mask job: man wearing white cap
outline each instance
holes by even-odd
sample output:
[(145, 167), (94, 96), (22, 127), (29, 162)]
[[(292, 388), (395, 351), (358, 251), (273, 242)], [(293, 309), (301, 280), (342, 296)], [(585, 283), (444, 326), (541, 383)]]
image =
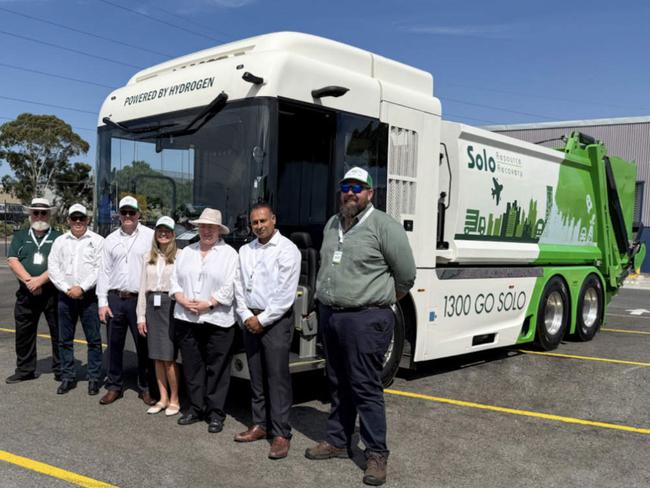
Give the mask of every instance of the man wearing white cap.
[(26, 208), (29, 212), (30, 229), (16, 232), (13, 237), (7, 259), (8, 265), (19, 281), (19, 287), (14, 312), (16, 328), (15, 342), (17, 361), (15, 373), (6, 379), (6, 383), (15, 383), (36, 378), (36, 364), (37, 358), (36, 341), (39, 318), (43, 313), (48, 324), (52, 343), (52, 368), (56, 380), (60, 380), (59, 365), (57, 312), (57, 291), (50, 282), (47, 267), (48, 256), (53, 242), (61, 233), (51, 228), (49, 223), (52, 207), (46, 198), (34, 198)]
[(97, 292), (100, 322), (108, 324), (108, 366), (106, 386), (107, 392), (100, 400), (100, 404), (105, 405), (112, 403), (121, 397), (124, 386), (123, 375), (123, 355), (127, 332), (129, 329), (136, 345), (138, 360), (138, 386), (140, 390), (140, 396), (148, 406), (156, 403), (149, 393), (149, 382), (148, 378), (149, 362), (146, 338), (138, 334), (136, 308), (143, 263), (143, 256), (150, 250), (154, 231), (139, 223), (139, 204), (133, 196), (126, 196), (119, 201), (120, 228), (106, 236), (102, 256), (102, 262), (97, 282)]
[(87, 343), (88, 394), (98, 395), (101, 381), (102, 355), (102, 347), (95, 289), (104, 242), (104, 238), (88, 229), (88, 213), (86, 207), (80, 204), (73, 204), (68, 211), (68, 222), (70, 230), (55, 240), (49, 257), (48, 270), (50, 280), (59, 291), (58, 303), (59, 349), (61, 361), (61, 373), (62, 381), (57, 390), (57, 394), (65, 394), (76, 386), (76, 376), (73, 344), (77, 320), (81, 321)]
[(366, 448), (367, 464), (363, 479), (363, 483), (377, 486), (385, 483), (387, 462), (389, 452), (386, 443), (386, 423), (381, 374), (384, 357), (392, 338), (395, 320), (391, 306), (407, 294), (414, 283), (416, 271), (413, 255), (405, 231), (397, 221), (374, 207), (371, 202), (374, 193), (372, 176), (364, 168), (352, 167), (340, 182), (340, 212), (329, 220), (325, 226), (320, 254), (321, 264), (318, 275), (316, 297), (319, 302), (319, 324), (322, 335), (331, 400), (326, 439), (305, 452), (306, 457), (313, 460), (348, 457), (357, 416), (360, 424), (360, 436)]

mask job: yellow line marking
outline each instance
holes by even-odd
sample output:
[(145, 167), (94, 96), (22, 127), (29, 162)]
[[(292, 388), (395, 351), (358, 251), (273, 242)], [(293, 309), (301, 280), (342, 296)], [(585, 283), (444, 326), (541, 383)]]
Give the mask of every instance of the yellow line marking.
[(383, 391), (389, 394), (431, 401), (439, 403), (498, 412), (528, 417), (538, 418), (566, 423), (617, 430), (650, 435), (650, 429), (646, 428), (639, 428), (618, 424), (595, 421), (549, 414), (537, 412), (496, 406), (432, 396), (389, 389)]
[(518, 350), (518, 352), (528, 354), (555, 357), (574, 359), (586, 360), (603, 362), (621, 364), (650, 367), (650, 363), (623, 360), (604, 358), (582, 356), (565, 354), (557, 353), (523, 350)]
[[(86, 345), (88, 344), (87, 341), (79, 339), (74, 339), (73, 342), (76, 343)], [(3, 332), (16, 333), (15, 329), (1, 328), (0, 329)], [(38, 337), (46, 339), (51, 339), (51, 336), (46, 334), (37, 334), (37, 338)], [(105, 349), (107, 345), (102, 343), (102, 345)]]
[(87, 477), (47, 464), (24, 457), (13, 454), (6, 451), (0, 450), (0, 460), (9, 463), (59, 479), (63, 480), (69, 483), (88, 488), (116, 488), (116, 486), (111, 484), (100, 481)]
[(626, 333), (630, 334), (649, 335), (650, 335), (650, 331), (638, 331), (621, 329), (603, 328), (601, 328), (601, 331), (610, 332)]

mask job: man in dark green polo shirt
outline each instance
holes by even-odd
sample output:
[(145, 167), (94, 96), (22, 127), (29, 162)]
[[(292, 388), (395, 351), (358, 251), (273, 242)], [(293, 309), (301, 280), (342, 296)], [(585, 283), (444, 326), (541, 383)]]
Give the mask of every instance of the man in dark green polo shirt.
[(331, 400), (331, 409), (327, 424), (327, 439), (306, 450), (305, 454), (308, 459), (326, 459), (338, 457), (348, 457), (357, 414), (360, 420), (360, 436), (366, 448), (367, 465), (363, 480), (365, 484), (380, 485), (385, 482), (388, 451), (386, 444), (386, 423), (381, 374), (384, 357), (392, 338), (395, 318), (390, 306), (406, 295), (414, 283), (416, 271), (413, 255), (405, 232), (399, 222), (372, 206), (373, 180), (366, 170), (355, 166), (346, 173), (340, 184), (340, 213), (332, 217), (326, 224), (320, 253), (321, 263), (318, 275), (316, 297), (319, 302), (319, 324), (321, 328)]
[(6, 379), (6, 383), (15, 383), (36, 378), (36, 341), (38, 324), (41, 314), (45, 316), (50, 332), (52, 347), (52, 368), (56, 382), (60, 380), (58, 344), (57, 291), (48, 279), (47, 260), (53, 241), (61, 234), (50, 227), (51, 205), (46, 198), (34, 198), (28, 208), (31, 229), (15, 232), (10, 247), (7, 260), (9, 266), (19, 281), (19, 288), (16, 294), (16, 302), (14, 310), (16, 335), (15, 342), (17, 359), (15, 373)]

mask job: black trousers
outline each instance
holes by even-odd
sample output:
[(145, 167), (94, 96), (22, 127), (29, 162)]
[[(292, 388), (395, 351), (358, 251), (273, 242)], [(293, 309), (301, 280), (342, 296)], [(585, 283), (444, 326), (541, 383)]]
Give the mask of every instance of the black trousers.
[(38, 325), (41, 314), (45, 316), (49, 328), (52, 348), (52, 371), (57, 375), (60, 371), (60, 366), (58, 344), (58, 327), (57, 306), (58, 292), (54, 286), (48, 282), (42, 288), (42, 293), (38, 295), (32, 295), (26, 286), (21, 283), (16, 293), (16, 300), (14, 311), (16, 333), (15, 337), (16, 361), (16, 373), (20, 375), (30, 374), (36, 372), (37, 356), (37, 349), (36, 344)]
[(352, 312), (338, 312), (327, 306), (321, 305), (319, 309), (319, 323), (322, 328), (322, 336), (326, 359), (326, 367), (331, 399), (331, 409), (327, 424), (327, 441), (335, 447), (349, 447), (358, 413), (360, 422), (360, 435), (367, 451), (387, 455), (385, 410), (382, 384), (380, 376), (384, 357), (391, 340), (394, 328), (394, 315), (390, 309), (370, 309)]
[(243, 333), (244, 342), (251, 379), (252, 403), (252, 419), (254, 424), (264, 427), (271, 435), (291, 438), (291, 427), (289, 421), (289, 414), (292, 403), (292, 385), (289, 367), (289, 355), (294, 323), (292, 309), (272, 325), (267, 326), (261, 334), (253, 334), (245, 329)]
[(141, 391), (148, 390), (149, 386), (149, 376), (153, 370), (150, 366), (150, 361), (148, 355), (147, 339), (139, 334), (137, 328), (137, 317), (136, 313), (137, 297), (121, 298), (116, 294), (109, 292), (108, 297), (108, 303), (113, 315), (108, 324), (108, 357), (109, 361), (106, 385), (106, 389), (120, 391), (124, 388), (123, 373), (123, 356), (127, 333), (130, 329), (136, 348), (138, 363), (138, 386)]
[(226, 416), (224, 411), (226, 399), (230, 383), (230, 375), (233, 343), (235, 331), (234, 325), (226, 328), (206, 323), (198, 324), (180, 320), (175, 320), (175, 336), (182, 355), (183, 373), (190, 402), (188, 413), (209, 418), (217, 418), (223, 422)]

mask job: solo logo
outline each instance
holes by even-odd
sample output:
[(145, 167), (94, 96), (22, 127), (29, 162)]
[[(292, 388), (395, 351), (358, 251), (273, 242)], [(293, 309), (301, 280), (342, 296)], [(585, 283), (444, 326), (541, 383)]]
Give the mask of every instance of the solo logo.
[(473, 169), (488, 171), (494, 173), (496, 170), (496, 162), (493, 156), (488, 156), (485, 148), (483, 149), (482, 154), (480, 152), (474, 155), (474, 148), (471, 144), (467, 148), (467, 154), (469, 158), (468, 164), (468, 168)]

